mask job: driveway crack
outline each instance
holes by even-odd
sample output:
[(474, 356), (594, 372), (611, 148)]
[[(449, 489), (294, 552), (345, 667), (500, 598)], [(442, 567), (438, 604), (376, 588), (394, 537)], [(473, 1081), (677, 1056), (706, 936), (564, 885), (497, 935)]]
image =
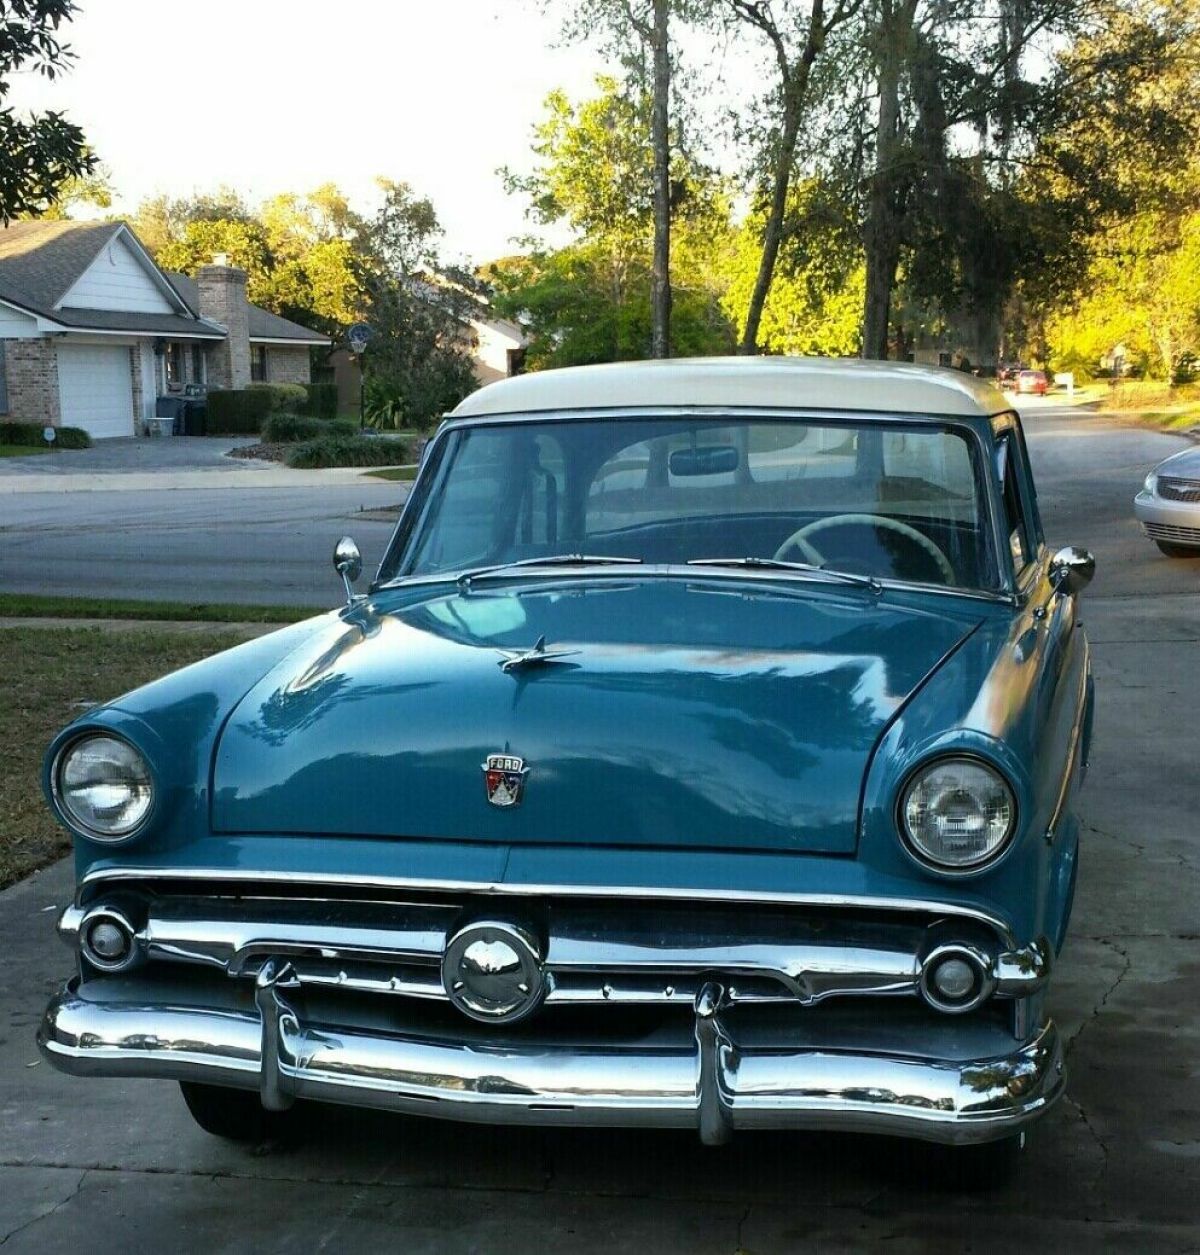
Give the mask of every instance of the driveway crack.
[(67, 1195), (48, 1210), (19, 1225), (15, 1228), (0, 1236), (0, 1247), (4, 1246), (13, 1237), (55, 1214), (71, 1203), (79, 1196), (90, 1169), (84, 1169), (73, 1187)]

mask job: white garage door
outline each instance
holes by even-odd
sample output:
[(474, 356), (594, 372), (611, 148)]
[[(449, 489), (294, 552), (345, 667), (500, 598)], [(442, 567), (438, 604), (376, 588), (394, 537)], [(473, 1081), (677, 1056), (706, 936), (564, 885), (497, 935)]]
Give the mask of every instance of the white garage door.
[(62, 424), (84, 428), (94, 438), (134, 435), (130, 352), (128, 347), (60, 344), (58, 348), (58, 371)]

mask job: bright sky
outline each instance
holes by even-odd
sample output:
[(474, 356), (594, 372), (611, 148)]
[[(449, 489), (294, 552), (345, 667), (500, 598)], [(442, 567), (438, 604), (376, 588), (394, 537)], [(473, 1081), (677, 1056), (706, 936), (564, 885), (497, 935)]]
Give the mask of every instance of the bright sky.
[(198, 7), (172, 0), (81, 0), (82, 11), (66, 32), (79, 60), (67, 76), (52, 83), (27, 75), (14, 81), (10, 102), (18, 107), (60, 108), (79, 124), (111, 174), (121, 213), (159, 190), (178, 195), (232, 184), (254, 202), (279, 191), (301, 191), (332, 180), (362, 209), (370, 207), (375, 174), (407, 181), (432, 199), (445, 229), (444, 257), (481, 262), (510, 250), (509, 238), (529, 230), (521, 200), (507, 197), (495, 172), (502, 165), (528, 169), (530, 132), (547, 91), (559, 85), (573, 95), (586, 94), (600, 63), (593, 51), (555, 47), (557, 28), (530, 0), (205, 0)]

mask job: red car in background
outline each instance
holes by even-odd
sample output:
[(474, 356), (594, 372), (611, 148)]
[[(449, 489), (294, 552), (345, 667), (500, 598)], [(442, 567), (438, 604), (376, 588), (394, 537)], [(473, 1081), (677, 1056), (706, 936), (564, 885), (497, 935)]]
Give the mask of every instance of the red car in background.
[(1026, 369), (1019, 372), (1016, 378), (1016, 386), (1018, 394), (1030, 394), (1043, 396), (1047, 393), (1049, 386), (1046, 374), (1039, 370)]

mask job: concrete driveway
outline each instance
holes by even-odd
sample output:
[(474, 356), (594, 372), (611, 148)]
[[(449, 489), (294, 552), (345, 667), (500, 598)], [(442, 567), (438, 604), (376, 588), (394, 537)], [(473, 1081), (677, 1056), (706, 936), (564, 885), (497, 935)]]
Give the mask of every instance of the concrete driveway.
[(88, 450), (53, 450), (44, 454), (3, 459), (0, 463), (0, 482), (10, 477), (52, 476), (60, 480), (80, 476), (187, 471), (237, 471), (257, 464), (226, 457), (230, 449), (255, 443), (254, 438), (204, 438), (198, 437), (140, 438), (131, 437), (97, 440)]
[(941, 1251), (1200, 1251), (1200, 929), (1200, 790), (1196, 704), (1200, 649), (1200, 560), (1169, 562), (1137, 534), (1128, 504), (1146, 468), (1180, 442), (1049, 411), (1031, 421), (1030, 442), (1050, 537), (1094, 548), (1101, 567), (1084, 605), (1100, 697), (1093, 762), (1084, 800), (1082, 871), (1074, 921), (1053, 989), (1053, 1009), (1069, 1040), (1069, 1095), (1038, 1128), (1014, 1183), (972, 1198), (939, 1188), (937, 1165), (888, 1140), (780, 1134), (740, 1136), (725, 1150), (703, 1150), (689, 1134), (486, 1129), (332, 1110), (315, 1119), (307, 1145), (240, 1149), (210, 1139), (193, 1126), (169, 1083), (71, 1080), (41, 1065), (32, 1038), (42, 1004), (70, 963), (51, 933), (54, 914), (70, 895), (69, 872), (61, 866), (0, 896), (0, 1243), (7, 1252), (213, 1250), (254, 1252), (365, 1249), (441, 1252), (560, 1250), (611, 1252)]

